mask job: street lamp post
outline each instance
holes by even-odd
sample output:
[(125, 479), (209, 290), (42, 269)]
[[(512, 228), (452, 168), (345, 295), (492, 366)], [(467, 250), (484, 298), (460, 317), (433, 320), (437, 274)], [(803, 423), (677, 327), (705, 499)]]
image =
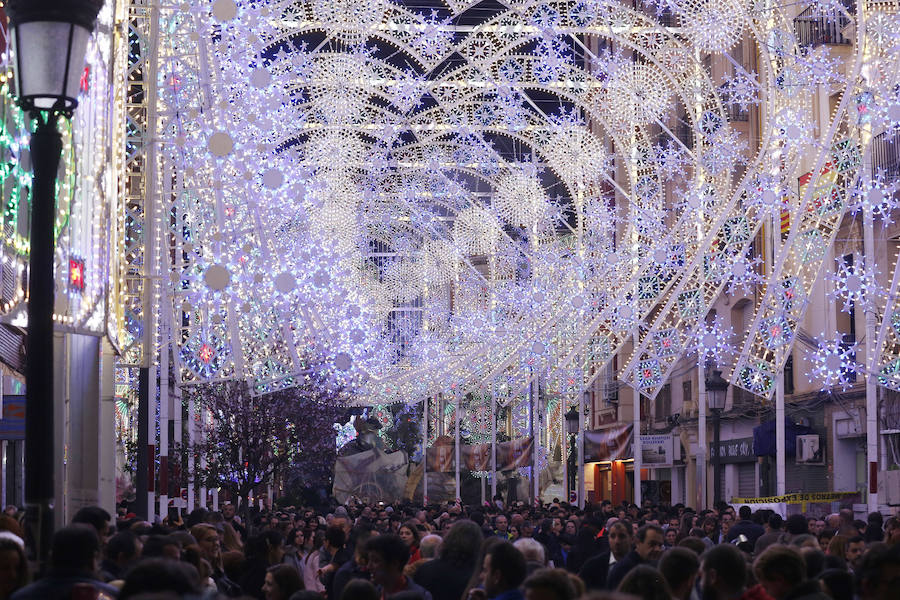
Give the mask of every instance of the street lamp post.
[(5, 9), (8, 15), (17, 102), (37, 123), (29, 141), (33, 172), (28, 283), (28, 322), (26, 374), (25, 492), (28, 530), (38, 560), (46, 560), (53, 525), (55, 440), (54, 435), (53, 371), (54, 251), (54, 226), (56, 214), (56, 180), (62, 149), (62, 139), (57, 127), (58, 116), (70, 118), (78, 103), (77, 98), (88, 42), (104, 0), (9, 0)]
[(728, 382), (722, 378), (720, 370), (713, 370), (711, 376), (705, 381), (709, 406), (713, 414), (714, 436), (714, 457), (713, 461), (714, 479), (714, 507), (721, 501), (721, 483), (720, 430), (720, 416), (725, 404)]
[(570, 440), (569, 455), (568, 460), (569, 466), (568, 470), (567, 493), (570, 498), (572, 492), (576, 489), (575, 484), (578, 459), (578, 454), (576, 444), (576, 437), (579, 430), (579, 411), (573, 406), (565, 415), (566, 429)]

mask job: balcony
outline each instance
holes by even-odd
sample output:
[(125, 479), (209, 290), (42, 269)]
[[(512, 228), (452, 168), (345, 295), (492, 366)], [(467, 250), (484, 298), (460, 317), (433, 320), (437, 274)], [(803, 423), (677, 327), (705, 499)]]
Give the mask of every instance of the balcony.
[[(843, 36), (842, 31), (850, 24), (850, 20), (845, 14), (836, 12), (829, 14), (824, 14), (812, 5), (794, 19), (794, 30), (798, 45), (803, 46), (817, 46), (825, 44), (834, 45), (851, 45), (851, 41)], [(855, 1), (844, 0), (844, 5), (852, 14), (855, 10)]]
[(872, 178), (880, 177), (883, 182), (887, 183), (900, 181), (900, 129), (895, 128), (881, 133), (872, 139)]

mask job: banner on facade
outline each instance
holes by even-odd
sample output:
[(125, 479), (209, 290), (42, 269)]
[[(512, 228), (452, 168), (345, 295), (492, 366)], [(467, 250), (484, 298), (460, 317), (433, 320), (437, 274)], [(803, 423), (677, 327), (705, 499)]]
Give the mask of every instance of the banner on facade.
[(533, 451), (533, 437), (525, 437), (498, 444), (497, 455), (497, 467), (499, 471), (508, 471), (532, 465), (534, 452)]
[(633, 458), (633, 424), (627, 424), (607, 429), (584, 432), (584, 458), (585, 462), (612, 461)]
[(712, 460), (718, 456), (720, 464), (748, 462), (757, 462), (757, 457), (754, 452), (753, 437), (747, 437), (730, 440), (726, 440), (720, 441), (718, 451), (714, 445), (710, 446)]
[(659, 435), (640, 435), (641, 458), (643, 467), (666, 467), (671, 466), (675, 460), (673, 434), (661, 434)]
[(752, 510), (769, 509), (773, 510), (785, 518), (794, 514), (803, 514), (809, 517), (819, 518), (838, 511), (843, 508), (851, 508), (861, 502), (861, 494), (857, 492), (818, 492), (814, 493), (793, 493), (780, 496), (760, 497), (732, 497), (732, 505), (748, 505)]
[(455, 448), (453, 440), (446, 436), (441, 436), (431, 447), (427, 448), (427, 470), (431, 472), (450, 472), (455, 470)]
[(333, 493), (338, 502), (345, 504), (351, 495), (365, 501), (392, 501), (402, 499), (406, 484), (408, 459), (406, 453), (401, 451), (386, 453), (376, 449), (372, 449), (363, 452), (337, 458), (335, 465)]
[[(508, 471), (532, 464), (533, 452), (533, 442), (531, 437), (496, 443), (497, 451), (496, 466), (498, 471)], [(454, 442), (449, 437), (446, 441), (439, 439), (432, 447), (428, 448), (427, 461), (428, 472), (450, 472), (455, 471), (455, 451)], [(491, 458), (491, 443), (470, 445), (464, 444), (460, 446), (460, 460), (462, 469), (472, 471), (492, 471)]]
[(485, 443), (486, 444), (466, 445), (461, 446), (461, 451), (462, 469), (472, 471), (488, 471), (492, 470), (491, 459), (491, 444)]

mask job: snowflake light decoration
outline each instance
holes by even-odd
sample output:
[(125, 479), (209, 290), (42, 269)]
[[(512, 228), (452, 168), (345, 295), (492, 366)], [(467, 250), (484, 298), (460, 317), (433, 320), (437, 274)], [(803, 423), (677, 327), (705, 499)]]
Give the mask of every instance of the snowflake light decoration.
[(845, 391), (855, 382), (860, 366), (856, 359), (857, 343), (849, 344), (844, 342), (839, 334), (835, 334), (831, 339), (822, 334), (818, 343), (818, 348), (807, 352), (807, 358), (813, 364), (810, 373), (810, 382), (819, 381), (823, 390), (838, 388)]
[(718, 366), (728, 365), (735, 352), (735, 348), (731, 342), (735, 335), (734, 330), (729, 326), (725, 324), (724, 320), (719, 314), (711, 322), (702, 324), (695, 333), (693, 348), (696, 352), (698, 366), (714, 364)]
[(873, 301), (880, 288), (877, 282), (876, 274), (860, 254), (854, 253), (848, 262), (844, 257), (836, 257), (837, 267), (837, 272), (826, 277), (833, 283), (833, 287), (828, 294), (833, 298), (843, 300), (842, 310), (849, 313), (852, 306), (864, 306)]

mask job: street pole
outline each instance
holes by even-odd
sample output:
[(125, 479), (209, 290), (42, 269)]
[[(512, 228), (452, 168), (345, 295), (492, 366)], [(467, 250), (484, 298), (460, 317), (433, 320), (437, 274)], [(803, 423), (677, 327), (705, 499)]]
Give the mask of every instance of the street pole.
[(722, 498), (721, 495), (721, 483), (720, 430), (720, 419), (721, 409), (713, 409), (714, 443), (713, 447), (714, 451), (713, 457), (714, 489), (713, 494), (714, 502), (713, 506), (717, 507)]
[(53, 112), (37, 117), (37, 126), (31, 137), (30, 148), (33, 170), (27, 315), (28, 323), (26, 374), (26, 394), (25, 455), (29, 464), (25, 474), (26, 511), (29, 531), (37, 559), (42, 563), (48, 558), (53, 525), (54, 493), (54, 467), (55, 445), (54, 436), (53, 325), (55, 271), (54, 266), (54, 225), (56, 213), (56, 179), (62, 151), (62, 138), (56, 126), (57, 115)]

